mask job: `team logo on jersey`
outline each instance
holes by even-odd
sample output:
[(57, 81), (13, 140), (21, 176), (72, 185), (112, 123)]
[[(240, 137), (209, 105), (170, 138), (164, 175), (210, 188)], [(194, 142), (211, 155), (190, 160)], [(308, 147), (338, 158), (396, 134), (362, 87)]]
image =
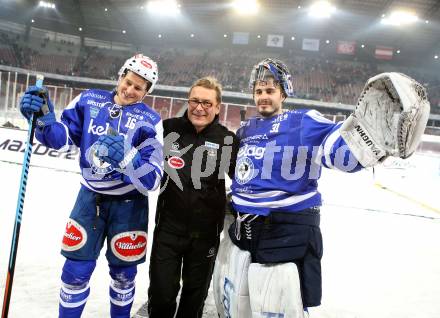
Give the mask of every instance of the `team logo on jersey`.
[(74, 251), (79, 249), (84, 246), (87, 240), (87, 233), (85, 229), (79, 223), (72, 219), (69, 219), (66, 225), (66, 227), (62, 242), (62, 250), (67, 251)]
[(147, 237), (147, 233), (143, 231), (130, 231), (126, 232), (120, 233), (114, 236), (111, 241), (111, 249), (114, 255), (121, 260), (130, 262), (139, 260), (146, 255)]
[(185, 163), (183, 159), (179, 157), (173, 156), (169, 158), (167, 162), (170, 167), (176, 169), (180, 169), (184, 167), (185, 165)]
[(94, 174), (105, 175), (113, 171), (114, 167), (110, 164), (102, 160), (97, 156), (99, 150), (101, 152), (105, 150), (101, 149), (98, 149), (98, 145), (96, 141), (86, 152), (86, 157), (89, 164)]
[(173, 142), (171, 146), (171, 150), (169, 151), (173, 152), (177, 152), (180, 153), (179, 149), (180, 147), (180, 146), (177, 142)]
[(111, 118), (114, 119), (119, 117), (121, 113), (121, 107), (119, 105), (113, 104), (111, 108), (109, 109), (109, 113)]
[(235, 178), (236, 182), (242, 185), (248, 182), (252, 179), (254, 178), (255, 171), (253, 161), (247, 157), (242, 157), (237, 161), (235, 174)]

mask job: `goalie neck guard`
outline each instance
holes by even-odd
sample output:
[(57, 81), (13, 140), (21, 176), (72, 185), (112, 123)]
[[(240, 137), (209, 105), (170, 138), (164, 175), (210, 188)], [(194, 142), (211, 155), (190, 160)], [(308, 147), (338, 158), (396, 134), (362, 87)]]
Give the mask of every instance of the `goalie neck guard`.
[(284, 94), (289, 97), (294, 95), (292, 81), (292, 77), (288, 68), (282, 61), (275, 59), (270, 58), (266, 58), (254, 66), (251, 74), (249, 82), (249, 86), (252, 92), (254, 91), (255, 82), (258, 80), (265, 80), (268, 75), (274, 78), (280, 85)]

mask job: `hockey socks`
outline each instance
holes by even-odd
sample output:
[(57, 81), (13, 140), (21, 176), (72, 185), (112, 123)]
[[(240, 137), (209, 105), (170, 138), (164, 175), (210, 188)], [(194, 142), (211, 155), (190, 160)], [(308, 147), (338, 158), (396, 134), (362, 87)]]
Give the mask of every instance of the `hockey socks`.
[(87, 301), (90, 292), (89, 281), (94, 269), (96, 265), (96, 261), (79, 261), (67, 259), (63, 267), (61, 279), (62, 283), (60, 291), (59, 314), (59, 318), (75, 318), (80, 317)]
[(137, 268), (135, 264), (134, 266), (122, 267), (110, 266), (110, 275), (112, 278), (110, 285), (109, 291), (110, 299), (110, 312), (112, 318), (129, 318), (131, 309), (133, 303), (135, 291), (135, 277), (137, 273)]

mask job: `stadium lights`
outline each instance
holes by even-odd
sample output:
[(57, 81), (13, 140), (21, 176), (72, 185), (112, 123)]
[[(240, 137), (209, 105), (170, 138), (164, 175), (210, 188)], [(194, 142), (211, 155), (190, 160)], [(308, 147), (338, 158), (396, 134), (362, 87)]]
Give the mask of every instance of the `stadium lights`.
[(237, 13), (245, 15), (252, 15), (257, 13), (259, 9), (259, 5), (257, 1), (255, 0), (235, 0), (232, 4), (233, 7)]
[(381, 19), (381, 23), (387, 25), (392, 25), (396, 26), (405, 25), (417, 22), (418, 21), (418, 17), (414, 14), (410, 12), (404, 11), (393, 11), (387, 18), (386, 16)]
[(308, 11), (309, 16), (317, 18), (329, 18), (336, 10), (336, 9), (332, 4), (327, 1), (320, 1), (311, 5)]
[(177, 16), (180, 12), (180, 5), (174, 0), (152, 0), (147, 3), (147, 8), (149, 12), (155, 15), (170, 16)]
[(44, 1), (40, 1), (38, 6), (41, 7), (53, 9), (56, 9), (56, 7), (54, 3), (52, 3)]

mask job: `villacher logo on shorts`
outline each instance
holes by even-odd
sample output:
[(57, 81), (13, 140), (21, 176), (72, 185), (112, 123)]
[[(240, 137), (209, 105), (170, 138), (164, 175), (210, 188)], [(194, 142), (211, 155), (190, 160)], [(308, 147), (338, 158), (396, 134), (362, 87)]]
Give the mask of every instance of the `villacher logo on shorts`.
[(78, 250), (86, 244), (87, 238), (87, 232), (79, 223), (72, 219), (69, 219), (66, 225), (64, 236), (62, 242), (62, 249), (65, 251), (73, 251)]
[(183, 159), (179, 157), (173, 156), (169, 158), (167, 162), (170, 167), (176, 169), (180, 169), (184, 167), (185, 165), (185, 163)]
[(111, 241), (111, 249), (114, 255), (118, 258), (125, 261), (135, 261), (139, 260), (146, 255), (147, 233), (143, 231), (131, 231), (127, 232), (120, 233), (113, 237)]

